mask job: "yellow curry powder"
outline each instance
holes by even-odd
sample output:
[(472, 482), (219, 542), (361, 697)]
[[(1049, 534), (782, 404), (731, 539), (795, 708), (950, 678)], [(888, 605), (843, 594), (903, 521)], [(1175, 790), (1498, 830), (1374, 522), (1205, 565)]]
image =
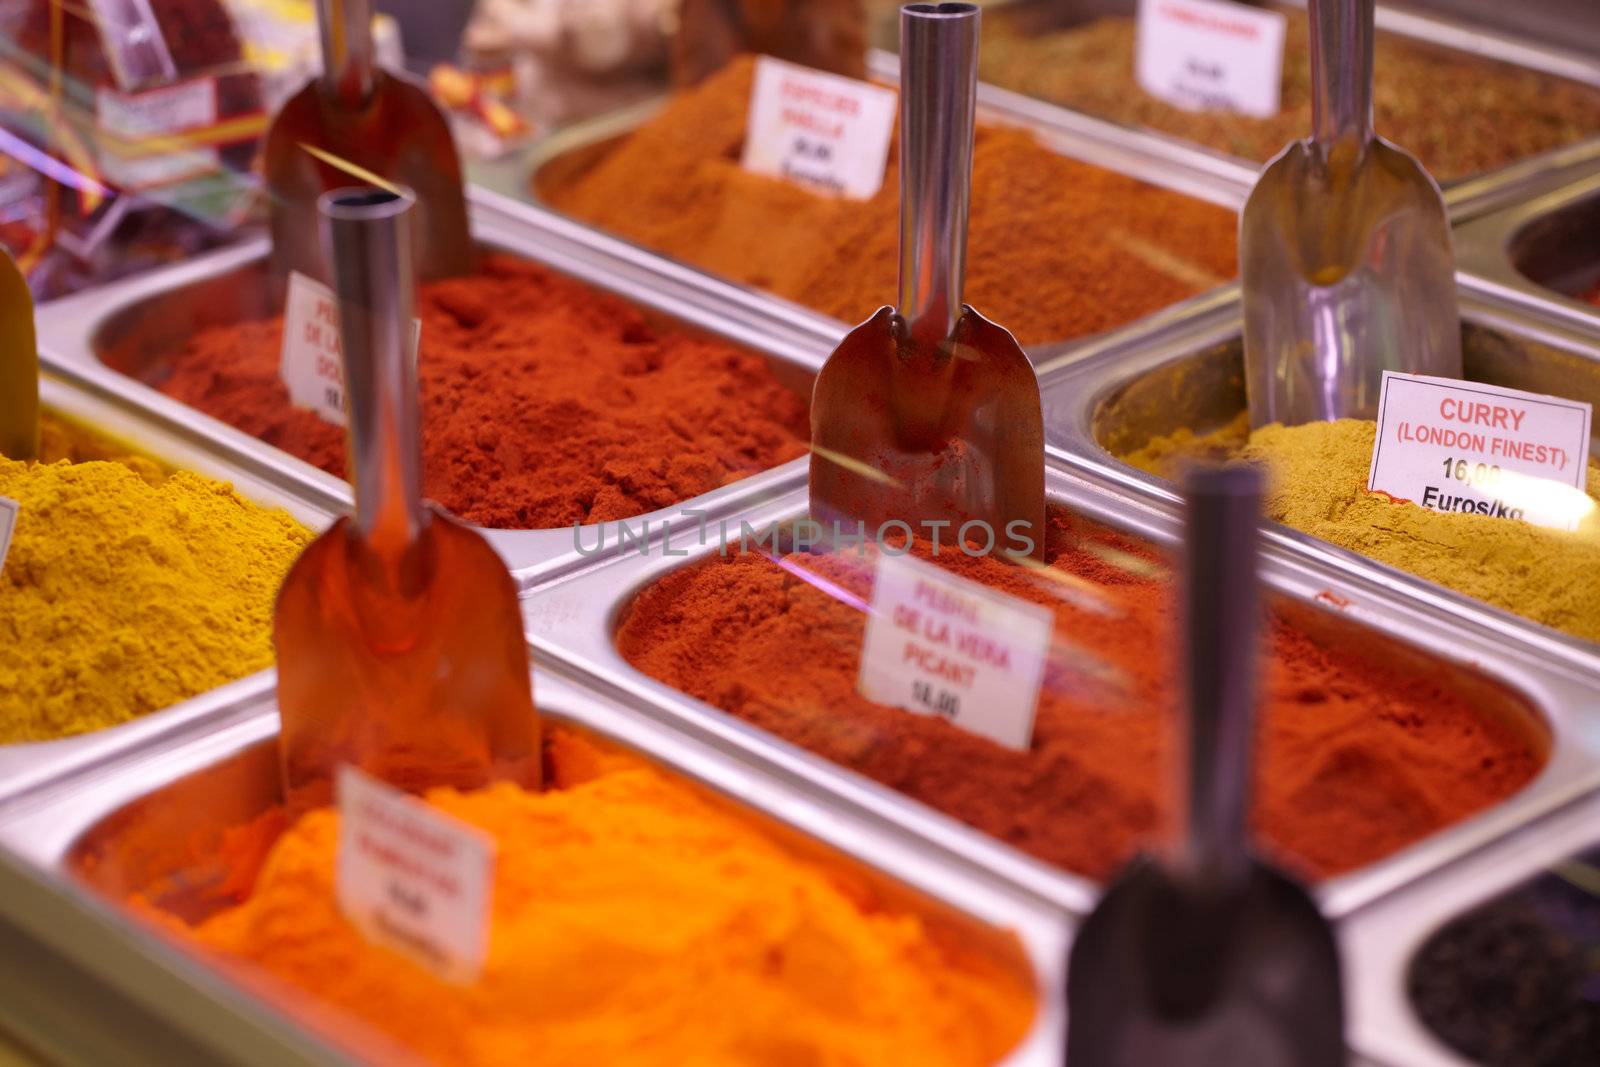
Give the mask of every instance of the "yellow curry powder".
[[(1161, 477), (1171, 477), (1178, 462), (1192, 456), (1234, 456), (1263, 462), (1272, 474), (1265, 510), (1269, 518), (1331, 543), (1586, 640), (1600, 641), (1600, 585), (1580, 578), (1600, 571), (1600, 519), (1595, 512), (1573, 533), (1478, 514), (1442, 513), (1366, 491), (1376, 426), (1371, 420), (1343, 420), (1290, 427), (1274, 424), (1249, 432), (1245, 414), (1233, 422), (1211, 433), (1197, 434), (1185, 429), (1151, 441), (1121, 459)], [(1600, 467), (1590, 460), (1587, 486), (1590, 497), (1600, 497)]]
[(596, 759), (593, 744), (559, 727), (549, 731), (552, 788), (536, 795), (505, 783), (469, 794), (435, 789), (426, 801), (501, 841), (494, 874), (489, 952), (483, 973), (473, 985), (450, 985), (411, 960), (366, 942), (343, 916), (334, 898), (338, 813), (323, 808), (305, 815), (275, 843), (248, 900), (186, 932), (228, 960), (246, 960), (312, 997), (306, 1020), (325, 1018), (327, 1007), (352, 1014), (432, 1063), (514, 1067), (607, 1064), (976, 1065), (996, 1063), (1026, 1033), (1035, 1009), (1032, 990), (944, 930), (896, 908), (847, 872), (798, 858), (737, 815), (630, 755), (610, 753)]
[(254, 506), (227, 486), (184, 471), (165, 477), (150, 461), (27, 464), (0, 458), (0, 495), (20, 501), (20, 513), (0, 578), (0, 743), (45, 740), (111, 726), (190, 697), (271, 664), (271, 611), (277, 587), (311, 534), (287, 514)]

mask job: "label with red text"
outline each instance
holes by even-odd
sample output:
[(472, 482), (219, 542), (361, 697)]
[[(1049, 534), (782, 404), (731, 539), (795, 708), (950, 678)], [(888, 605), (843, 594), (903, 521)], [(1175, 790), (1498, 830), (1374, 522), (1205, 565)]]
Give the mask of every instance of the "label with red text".
[(436, 811), (421, 800), (393, 788), (347, 764), (339, 768), (337, 786), (340, 821), (337, 872), (337, 896), (341, 909), (369, 940), (410, 956), (452, 982), (471, 983), (480, 974), (488, 947), (488, 930), (496, 845), (486, 833)]
[(1047, 608), (1000, 593), (910, 556), (882, 553), (877, 566), (874, 593), (862, 651), (858, 690), (869, 700), (943, 718), (968, 731), (1017, 749), (1028, 749), (1036, 705), (1053, 633), (1053, 615)]
[(1594, 506), (1585, 491), (1592, 411), (1587, 403), (1462, 380), (1384, 372), (1368, 489), (1442, 512), (1472, 513), (1571, 530)]
[(1247, 7), (1224, 0), (1139, 0), (1135, 71), (1138, 82), (1146, 91), (1176, 106), (1191, 110), (1237, 112), (1262, 118), (1273, 117), (1279, 112), (1286, 19), (1283, 12)]
[(894, 90), (762, 56), (757, 60), (741, 165), (751, 172), (788, 180), (840, 196), (864, 199), (873, 196), (882, 185), (898, 99)]
[(326, 422), (343, 427), (347, 424), (344, 401), (344, 378), (337, 299), (331, 289), (303, 273), (292, 271), (289, 278), (280, 361), (280, 375), (295, 406), (310, 409)]
[(3, 570), (5, 561), (10, 545), (20, 507), (19, 502), (11, 498), (0, 496), (0, 570)]

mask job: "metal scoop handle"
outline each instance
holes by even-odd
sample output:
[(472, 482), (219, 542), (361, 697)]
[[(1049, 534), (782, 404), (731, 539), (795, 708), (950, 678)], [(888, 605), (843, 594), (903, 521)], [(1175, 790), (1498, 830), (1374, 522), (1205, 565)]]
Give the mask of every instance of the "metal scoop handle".
[(1313, 140), (1327, 147), (1345, 138), (1362, 145), (1373, 138), (1374, 0), (1309, 0), (1309, 14), (1313, 125)]
[(900, 168), (901, 189), (899, 311), (915, 340), (936, 345), (950, 338), (961, 315), (974, 136), (980, 11), (973, 3), (916, 3), (901, 7)]
[(333, 282), (338, 301), (347, 411), (350, 421), (351, 461), (356, 503), (355, 528), (369, 542), (398, 550), (413, 541), (423, 525), (417, 374), (413, 335), (414, 276), (410, 216), (416, 200), (408, 190), (398, 194), (369, 186), (333, 190), (318, 197), (318, 205), (332, 257)]
[(1189, 705), (1185, 739), (1187, 770), (1181, 816), (1185, 821), (1177, 859), (1178, 870), (1210, 884), (1229, 884), (1244, 878), (1249, 868), (1247, 844), (1259, 606), (1256, 573), (1261, 474), (1251, 466), (1193, 468), (1184, 479), (1185, 510), (1184, 585), (1184, 659)]
[(321, 82), (325, 92), (354, 110), (366, 101), (374, 90), (376, 77), (375, 50), (371, 29), (372, 0), (319, 0), (316, 6), (323, 61)]

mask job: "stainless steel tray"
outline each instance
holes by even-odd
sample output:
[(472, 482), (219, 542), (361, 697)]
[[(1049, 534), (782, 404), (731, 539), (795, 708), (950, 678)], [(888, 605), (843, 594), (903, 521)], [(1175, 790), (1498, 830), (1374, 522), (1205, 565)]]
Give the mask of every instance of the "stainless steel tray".
[[(150, 754), (145, 760), (84, 777), (23, 816), (0, 821), (0, 944), (9, 930), (46, 960), (82, 969), (98, 988), (91, 999), (69, 1001), (19, 970), (0, 982), (0, 1020), (47, 1050), (95, 1039), (101, 999), (138, 1016), (140, 1028), (131, 1043), (139, 1047), (158, 1040), (190, 1041), (206, 1054), (205, 1063), (344, 1063), (346, 1058), (191, 956), (151, 933), (112, 902), (166, 873), (175, 856), (266, 809), (279, 795), (274, 747), (277, 719), (270, 691), (242, 702), (230, 726)], [(1015, 975), (1031, 980), (1040, 1001), (1033, 1027), (1005, 1064), (1057, 1064), (1064, 1041), (1064, 976), (1069, 920), (975, 869), (945, 861), (915, 843), (837, 809), (826, 795), (786, 788), (734, 747), (692, 740), (660, 723), (634, 715), (565, 681), (553, 671), (536, 671), (536, 700), (544, 716), (630, 749), (731, 804), (796, 851), (848, 870), (892, 903), (957, 936)], [(52, 1013), (42, 1019), (26, 1010), (36, 1004)]]
[[(37, 315), (41, 359), (53, 372), (117, 401), (165, 429), (227, 457), (240, 470), (335, 514), (348, 511), (354, 501), (348, 483), (162, 393), (138, 379), (198, 324), (214, 324), (264, 312), (266, 239), (259, 239), (193, 261), (42, 306)], [(753, 293), (729, 302), (719, 291), (615, 242), (594, 242), (592, 232), (546, 213), (504, 214), (498, 198), (473, 193), (474, 231), (480, 243), (521, 256), (628, 299), (672, 326), (721, 338), (765, 356), (781, 382), (803, 394), (833, 345), (831, 339), (807, 331), (805, 324), (768, 315), (765, 301)], [(593, 544), (597, 530), (592, 527), (535, 530), (482, 530), (524, 588), (578, 560), (577, 539)], [(803, 464), (789, 463), (645, 516), (653, 527), (683, 520), (683, 511), (753, 498), (803, 477)]]
[[(989, 86), (979, 84), (979, 121), (1025, 128), (1051, 151), (1237, 211), (1255, 182), (1256, 169), (1208, 153)], [(550, 217), (558, 214), (546, 207), (542, 190), (568, 176), (582, 173), (663, 107), (667, 98), (659, 97), (570, 126), (539, 140), (526, 153), (493, 163), (468, 165), (473, 183), (494, 193), (508, 212)], [(854, 326), (783, 299), (723, 278), (617, 238), (605, 237), (608, 247), (626, 248), (631, 254), (666, 263), (675, 274), (697, 278), (720, 294), (741, 293), (780, 309), (780, 319), (809, 332), (821, 332), (835, 344)], [(878, 51), (873, 57), (875, 78), (891, 84), (898, 78), (897, 58)], [(1057, 350), (1091, 341), (1086, 337), (1028, 346), (1030, 353)], [(1185, 308), (1198, 296), (1157, 314)]]
[[(272, 674), (267, 670), (108, 729), (52, 741), (0, 745), (0, 810), (53, 778), (157, 745), (194, 722), (214, 718), (243, 696), (271, 686)], [(234, 485), (242, 495), (263, 506), (284, 508), (312, 530), (322, 531), (334, 518), (329, 510), (233, 466), (215, 452), (185, 436), (141, 420), (113, 400), (46, 374), (41, 379), (41, 401), (45, 410), (91, 428), (137, 452), (175, 468), (186, 469)]]
[[(1241, 314), (1235, 286), (1200, 313), (1162, 328), (1125, 332), (1086, 358), (1064, 357), (1040, 368), (1048, 454), (1091, 480), (1171, 506), (1179, 499), (1170, 485), (1117, 459), (1107, 447), (1123, 451), (1184, 426), (1200, 431), (1223, 425), (1244, 408)], [(1461, 301), (1466, 378), (1600, 404), (1600, 346), (1580, 332), (1480, 299), (1462, 280)], [(1357, 574), (1414, 603), (1424, 603), (1489, 632), (1509, 634), (1600, 679), (1600, 646), (1535, 623), (1284, 526), (1269, 524), (1264, 535), (1269, 543), (1349, 574)]]
[(1469, 1067), (1470, 1062), (1434, 1037), (1412, 1008), (1406, 988), (1406, 973), (1412, 959), (1429, 937), (1445, 922), (1541, 874), (1545, 867), (1600, 844), (1600, 796), (1591, 796), (1510, 835), (1462, 861), (1427, 877), (1347, 921), (1340, 931), (1341, 949), (1351, 973), (1344, 984), (1351, 1023), (1346, 1032), (1352, 1046), (1375, 1061), (1412, 1067)]
[[(1600, 87), (1600, 58), (1575, 45), (1545, 43), (1440, 11), (1411, 10), (1384, 3), (1376, 9), (1376, 25), (1380, 34), (1538, 72), (1585, 85)], [(1446, 203), (1454, 220), (1461, 222), (1549, 187), (1553, 177), (1600, 158), (1599, 135), (1510, 163), (1506, 167), (1450, 182), (1444, 189)], [(1095, 118), (1091, 121), (1185, 153), (1174, 157), (1186, 166), (1205, 169), (1230, 182), (1242, 183), (1241, 206), (1262, 164), (1236, 157), (1163, 132)], [(1135, 16), (1139, 0), (1050, 0), (1051, 15), (1064, 28), (1109, 15)], [(1064, 107), (985, 85), (997, 106), (1029, 111), (1036, 120), (1048, 123), (1051, 112), (1087, 117)], [(875, 49), (868, 64), (875, 73), (893, 75), (899, 63), (896, 54)], [(985, 5), (996, 11), (1038, 5), (1036, 0), (999, 0)], [(1304, 0), (1275, 0), (1283, 7), (1305, 7)], [(1024, 109), (1022, 100), (1040, 106)]]
[[(1345, 636), (1421, 669), (1469, 684), (1485, 708), (1524, 718), (1529, 706), (1548, 728), (1553, 741), (1547, 766), (1520, 794), (1372, 865), (1321, 885), (1318, 898), (1331, 916), (1342, 916), (1600, 784), (1600, 738), (1584, 714), (1598, 702), (1592, 679), (1575, 669), (1544, 663), (1537, 650), (1515, 640), (1462, 626), (1445, 612), (1391, 597), (1378, 583), (1312, 562), (1273, 545), (1264, 552), (1263, 573), (1279, 604), (1293, 613), (1298, 624)], [(523, 603), (529, 633), (544, 662), (562, 662), (602, 691), (684, 731), (739, 750), (793, 784), (834, 793), (848, 806), (956, 857), (992, 871), (1050, 904), (1078, 915), (1092, 907), (1097, 889), (1090, 880), (1047, 865), (869, 779), (833, 764), (643, 674), (621, 657), (612, 640), (623, 613), (644, 586), (719, 549), (718, 522), (725, 519), (736, 534), (744, 520), (754, 529), (804, 515), (807, 497), (802, 489), (757, 508), (708, 516), (708, 544), (684, 537), (602, 562), (539, 591)], [(1050, 500), (1120, 531), (1166, 546), (1175, 543), (1179, 529), (1172, 509), (1140, 504), (1054, 468), (1046, 483)]]
[(1591, 175), (1570, 185), (1470, 223), (1457, 231), (1457, 265), (1470, 275), (1463, 283), (1492, 301), (1544, 315), (1600, 337), (1600, 307), (1578, 300), (1577, 295), (1600, 283), (1600, 166)]

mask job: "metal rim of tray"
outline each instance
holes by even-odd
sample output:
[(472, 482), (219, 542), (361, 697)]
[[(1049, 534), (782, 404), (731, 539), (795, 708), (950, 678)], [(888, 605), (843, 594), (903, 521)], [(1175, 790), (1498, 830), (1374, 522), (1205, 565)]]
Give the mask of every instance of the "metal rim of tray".
[[(1557, 188), (1472, 221), (1457, 231), (1458, 265), (1466, 273), (1462, 284), (1480, 298), (1594, 334), (1600, 343), (1600, 308), (1539, 284), (1518, 270), (1511, 258), (1511, 246), (1526, 227), (1586, 201), (1600, 198), (1600, 151), (1595, 152), (1589, 173)], [(1600, 243), (1600, 230), (1592, 238)]]

